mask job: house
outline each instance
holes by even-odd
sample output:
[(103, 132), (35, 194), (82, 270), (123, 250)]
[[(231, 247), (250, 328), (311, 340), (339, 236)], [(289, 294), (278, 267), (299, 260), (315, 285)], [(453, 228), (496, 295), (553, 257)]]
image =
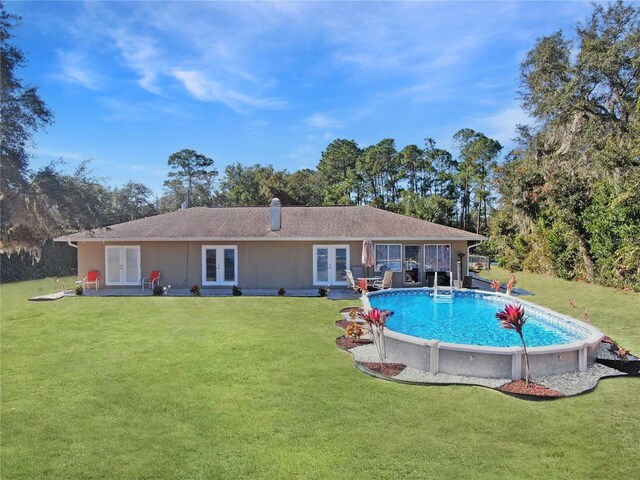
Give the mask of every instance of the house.
[(486, 238), (480, 235), (366, 206), (326, 206), (320, 207), (282, 206), (278, 199), (273, 199), (269, 207), (195, 207), (60, 237), (54, 241), (70, 243), (78, 248), (78, 273), (81, 278), (90, 270), (100, 270), (100, 287), (121, 286), (139, 286), (142, 278), (155, 269), (161, 272), (161, 284), (185, 289), (196, 283), (206, 287), (239, 286), (252, 289), (273, 288), (307, 289), (322, 286), (346, 285), (344, 270), (361, 267), (363, 240), (368, 238), (374, 245), (376, 264), (368, 273), (393, 270), (393, 287), (424, 285), (433, 271), (451, 272), (455, 280), (467, 270), (468, 249)]

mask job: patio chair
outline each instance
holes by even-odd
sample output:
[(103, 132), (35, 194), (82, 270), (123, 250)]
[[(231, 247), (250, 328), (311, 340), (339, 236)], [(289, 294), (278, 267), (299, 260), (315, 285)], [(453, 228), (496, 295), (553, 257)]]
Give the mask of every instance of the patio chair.
[(353, 289), (354, 293), (360, 294), (360, 290), (358, 286), (355, 281), (353, 274), (351, 270), (345, 270), (345, 273), (347, 282), (347, 286)]
[(95, 289), (98, 290), (98, 288), (100, 273), (99, 271), (89, 271), (86, 277), (84, 277), (82, 281), (81, 281), (83, 289), (88, 289), (89, 285), (93, 284), (95, 285)]
[(380, 290), (391, 288), (392, 284), (393, 275), (393, 271), (391, 270), (386, 270), (382, 279), (383, 280), (377, 280), (373, 282), (373, 287)]
[(142, 283), (141, 281), (142, 286), (142, 290), (144, 291), (145, 285), (149, 285), (150, 289), (153, 290), (154, 286), (155, 283), (156, 287), (159, 283), (160, 277), (160, 272), (158, 271), (152, 271), (150, 275), (150, 276), (143, 278)]

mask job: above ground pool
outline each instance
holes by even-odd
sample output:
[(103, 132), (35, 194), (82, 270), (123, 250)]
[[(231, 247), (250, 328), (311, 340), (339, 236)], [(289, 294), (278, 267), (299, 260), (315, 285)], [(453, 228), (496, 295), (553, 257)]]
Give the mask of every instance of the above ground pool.
[(508, 303), (523, 305), (527, 320), (523, 328), (523, 334), (528, 348), (532, 377), (586, 370), (594, 362), (603, 333), (583, 322), (508, 295), (466, 290), (453, 290), (451, 295), (435, 297), (433, 289), (421, 288), (417, 289), (393, 289), (372, 293), (363, 299), (365, 306), (393, 312), (385, 328), (385, 346), (388, 360), (435, 373), (441, 372), (491, 378), (522, 378), (524, 371), (523, 350), (520, 338), (515, 331), (502, 328), (495, 315)]

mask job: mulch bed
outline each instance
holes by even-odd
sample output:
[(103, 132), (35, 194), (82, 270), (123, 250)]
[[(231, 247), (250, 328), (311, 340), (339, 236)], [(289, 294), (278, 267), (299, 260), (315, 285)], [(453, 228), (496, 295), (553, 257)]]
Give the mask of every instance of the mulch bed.
[(369, 370), (384, 376), (391, 377), (395, 376), (402, 372), (406, 367), (405, 365), (396, 363), (390, 363), (368, 362), (358, 362), (358, 364)]
[(358, 339), (350, 337), (341, 336), (341, 337), (336, 338), (336, 345), (340, 348), (344, 350), (352, 348), (363, 345), (371, 344), (373, 341), (366, 339)]
[(502, 385), (497, 390), (507, 393), (529, 396), (554, 398), (565, 396), (561, 392), (548, 388), (542, 385), (530, 382), (527, 387), (525, 380), (520, 380)]
[(603, 359), (599, 358), (595, 361), (604, 365), (617, 370), (626, 374), (633, 376), (640, 376), (640, 361), (636, 360), (617, 360)]
[(347, 329), (346, 328), (351, 322), (347, 320), (340, 320), (335, 322), (336, 327), (343, 329)]

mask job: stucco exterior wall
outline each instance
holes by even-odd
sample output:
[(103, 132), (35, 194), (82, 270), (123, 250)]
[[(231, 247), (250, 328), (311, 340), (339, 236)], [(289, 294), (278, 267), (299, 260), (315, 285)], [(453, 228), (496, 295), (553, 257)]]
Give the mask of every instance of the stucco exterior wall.
[[(105, 245), (140, 245), (141, 277), (148, 276), (152, 270), (159, 270), (161, 274), (161, 285), (170, 285), (174, 288), (188, 288), (194, 284), (202, 285), (202, 245), (230, 245), (237, 246), (238, 258), (238, 285), (246, 289), (268, 288), (309, 289), (318, 287), (313, 284), (313, 245), (349, 244), (350, 249), (350, 259), (351, 267), (361, 267), (362, 242), (280, 241), (214, 242), (196, 242), (174, 241), (170, 242), (78, 242), (78, 276), (81, 280), (89, 270), (100, 270), (100, 288), (105, 288)], [(386, 241), (383, 243), (397, 243), (409, 245), (437, 244), (447, 243), (451, 245), (451, 269), (454, 279), (457, 279), (456, 267), (459, 252), (465, 254), (462, 267), (462, 276), (466, 271), (467, 241), (418, 242)], [(393, 287), (403, 287), (403, 272), (396, 272), (393, 277)], [(204, 288), (229, 288), (231, 287), (202, 287)]]

